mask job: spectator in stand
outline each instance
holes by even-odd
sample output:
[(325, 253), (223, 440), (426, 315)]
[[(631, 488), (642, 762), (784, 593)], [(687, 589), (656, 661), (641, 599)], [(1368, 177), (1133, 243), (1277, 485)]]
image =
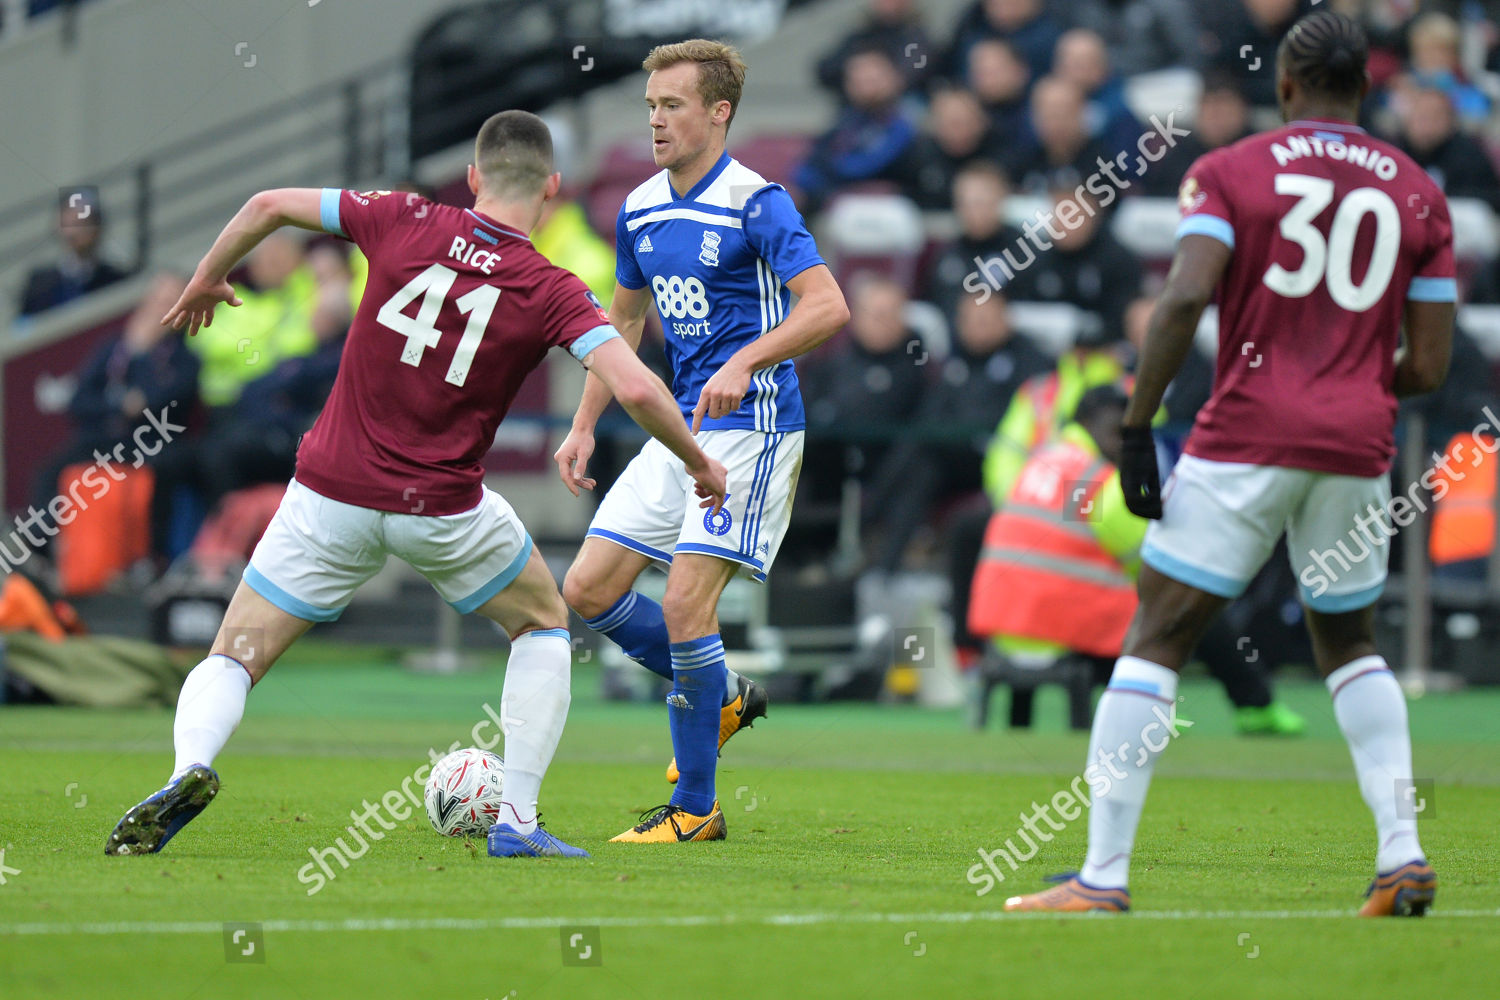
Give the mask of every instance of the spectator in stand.
[[(141, 301), (125, 320), (121, 331), (98, 347), (80, 369), (68, 412), (73, 424), (73, 436), (66, 446), (42, 466), (33, 483), (33, 506), (44, 511), (52, 498), (68, 491), (65, 483), (60, 489), (59, 478), (65, 466), (95, 460), (95, 450), (106, 453), (123, 441), (131, 449), (130, 438), (137, 428), (149, 423), (143, 415), (149, 410), (175, 424), (184, 424), (195, 405), (199, 362), (184, 344), (183, 334), (160, 325), (160, 320), (177, 300), (186, 284), (181, 276), (166, 271), (153, 278)], [(170, 447), (185, 446), (186, 441), (174, 441)]]
[(1206, 75), (1191, 133), (1177, 140), (1156, 163), (1149, 165), (1141, 179), (1146, 194), (1157, 197), (1177, 197), (1182, 180), (1191, 166), (1200, 156), (1210, 151), (1233, 143), (1251, 134), (1250, 108), (1234, 79), (1221, 70)]
[(900, 284), (884, 276), (864, 272), (851, 281), (849, 336), (833, 351), (816, 356), (799, 376), (809, 437), (802, 473), (808, 489), (819, 499), (837, 498), (842, 480), (851, 475), (867, 482), (915, 413), (922, 400), (927, 353), (919, 336), (905, 324), (906, 291)]
[[(265, 238), (247, 260), (249, 281), (234, 284), (242, 305), (217, 311), (214, 323), (187, 341), (200, 360), (198, 395), (207, 408), (203, 437), (208, 440), (222, 433), (222, 425), (236, 419), (233, 408), (247, 384), (272, 371), (283, 360), (312, 353), (320, 343), (312, 322), (318, 305), (316, 278), (306, 263), (302, 244), (282, 231)], [(172, 529), (197, 529), (188, 513), (195, 509), (202, 514), (202, 501), (209, 495), (202, 448), (196, 442), (190, 447), (164, 449), (150, 462), (157, 479), (152, 502), (152, 550), (160, 569), (191, 539), (192, 531)], [(185, 492), (197, 499), (197, 505), (183, 506)]]
[(1460, 130), (1450, 91), (1435, 81), (1424, 81), (1419, 78), (1402, 102), (1400, 118), (1402, 131), (1399, 144), (1431, 177), (1449, 198), (1474, 198), (1483, 200), (1500, 211), (1500, 179), (1484, 147), (1473, 137)]
[(797, 171), (795, 180), (806, 200), (804, 211), (814, 214), (838, 189), (861, 181), (896, 180), (911, 171), (909, 157), (919, 132), (902, 107), (904, 79), (890, 57), (879, 47), (868, 47), (851, 54), (845, 65), (844, 92), (846, 103), (831, 129), (815, 142), (808, 159)]
[(301, 435), (308, 430), (325, 403), (333, 383), (352, 316), (347, 295), (352, 278), (348, 255), (341, 243), (326, 240), (307, 253), (307, 264), (316, 284), (310, 322), (318, 343), (312, 353), (283, 359), (267, 374), (245, 384), (230, 413), (196, 444), (199, 478), (195, 485), (209, 511), (229, 492), (264, 483), (280, 483), (290, 479), (295, 469), (296, 448)]
[(1032, 76), (1031, 69), (1012, 44), (1000, 39), (985, 39), (972, 46), (968, 59), (967, 83), (989, 116), (994, 130), (1012, 149), (1016, 138), (1024, 132), (1029, 115), (1028, 97)]
[(1049, 179), (1060, 172), (1075, 174), (1079, 182), (1099, 170), (1099, 164), (1115, 156), (1120, 150), (1110, 149), (1091, 136), (1086, 116), (1086, 95), (1076, 84), (1056, 76), (1050, 76), (1037, 82), (1032, 91), (1028, 132), (1012, 173), (1022, 191), (1040, 193), (1045, 191)]
[(1275, 77), (1276, 51), (1282, 37), (1298, 17), (1312, 10), (1311, 0), (1223, 0), (1202, 6), (1208, 66), (1229, 73), (1252, 107), (1270, 109), (1277, 108)]
[(842, 89), (847, 61), (855, 53), (872, 47), (885, 51), (905, 79), (905, 92), (914, 94), (923, 90), (937, 63), (937, 53), (930, 37), (923, 26), (914, 0), (869, 0), (865, 20), (817, 62), (817, 80), (827, 90), (837, 93)]
[(946, 210), (952, 205), (954, 181), (962, 166), (976, 159), (997, 163), (1003, 158), (1005, 148), (1002, 136), (994, 127), (975, 94), (961, 86), (945, 85), (937, 89), (932, 96), (927, 121), (928, 133), (918, 140), (911, 157), (910, 175), (902, 185), (904, 191), (924, 210)]
[(531, 236), (535, 248), (550, 262), (578, 275), (607, 309), (614, 290), (615, 280), (615, 250), (599, 236), (589, 224), (583, 207), (573, 198), (553, 198), (544, 203), (541, 217)]
[(1056, 236), (1052, 249), (1037, 254), (1035, 264), (1017, 272), (1005, 290), (1010, 300), (1070, 303), (1091, 316), (1085, 317), (1086, 329), (1080, 336), (1115, 341), (1122, 336), (1125, 307), (1140, 294), (1143, 271), (1141, 261), (1114, 238), (1094, 196), (1077, 186), (1078, 176), (1065, 172), (1055, 175), (1051, 193), (1054, 207), (1044, 237)]
[(1022, 233), (1004, 222), (1004, 205), (1010, 190), (1009, 181), (1002, 170), (992, 162), (979, 159), (964, 166), (955, 180), (952, 206), (959, 228), (959, 236), (940, 251), (934, 259), (924, 282), (924, 297), (942, 310), (951, 327), (956, 325), (959, 300), (970, 292), (963, 286), (968, 277), (986, 261), (1019, 244), (1023, 238)]
[(980, 41), (991, 38), (1007, 41), (1037, 77), (1049, 73), (1056, 43), (1061, 34), (1061, 28), (1046, 10), (1043, 0), (977, 0), (961, 18), (956, 27), (948, 61), (949, 73), (958, 79), (967, 75), (971, 50)]
[(1467, 126), (1478, 127), (1485, 124), (1490, 111), (1490, 100), (1482, 91), (1467, 80), (1460, 56), (1461, 33), (1457, 20), (1443, 13), (1425, 13), (1412, 23), (1407, 34), (1411, 75), (1425, 85), (1439, 87), (1446, 91), (1461, 121)]
[(1199, 68), (1203, 56), (1199, 42), (1199, 18), (1190, 0), (1073, 0), (1067, 7), (1066, 19), (1069, 27), (1090, 29), (1101, 37), (1108, 50), (1109, 62), (1120, 75), (1126, 77), (1170, 67)]
[(1054, 75), (1075, 84), (1086, 96), (1085, 114), (1090, 135), (1112, 152), (1134, 151), (1143, 127), (1126, 103), (1124, 80), (1113, 72), (1103, 38), (1090, 29), (1071, 29), (1059, 39), (1054, 61)]
[(201, 329), (188, 343), (201, 360), (200, 396), (209, 407), (225, 407), (235, 403), (244, 384), (268, 372), (280, 359), (310, 353), (318, 341), (310, 323), (315, 281), (305, 264), (303, 244), (293, 236), (278, 232), (264, 240), (247, 260), (248, 282), (236, 282), (235, 289), (243, 303), (236, 308), (221, 310), (213, 326)]
[(62, 254), (58, 262), (33, 269), (26, 278), (18, 304), (18, 314), (28, 316), (65, 304), (122, 279), (128, 273), (100, 256), (103, 225), (102, 206), (74, 192), (58, 206), (58, 235), (62, 244)]
[(873, 566), (887, 573), (899, 570), (909, 542), (941, 502), (978, 491), (981, 487), (980, 466), (987, 443), (1017, 388), (1030, 377), (1051, 367), (1050, 359), (1024, 337), (1016, 336), (1008, 320), (1005, 298), (994, 295), (964, 297), (959, 303), (955, 350), (938, 371), (938, 379), (911, 424), (911, 434), (894, 447), (877, 470), (864, 507), (864, 524), (876, 534)]

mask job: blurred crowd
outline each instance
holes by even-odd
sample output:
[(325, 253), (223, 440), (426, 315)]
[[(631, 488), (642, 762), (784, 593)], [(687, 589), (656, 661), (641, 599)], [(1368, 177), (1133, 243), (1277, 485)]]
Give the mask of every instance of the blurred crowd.
[[(1279, 123), (1273, 80), (1276, 45), (1312, 0), (975, 0), (953, 23), (932, 24), (916, 0), (871, 0), (858, 25), (816, 61), (815, 80), (838, 100), (836, 114), (784, 177), (844, 285), (853, 313), (847, 329), (799, 365), (808, 416), (808, 457), (799, 494), (799, 521), (815, 524), (826, 510), (847, 517), (854, 486), (857, 546), (850, 551), (847, 532), (794, 531), (783, 558), (792, 568), (848, 578), (926, 569), (951, 576), (954, 619), (961, 622), (984, 525), (1007, 501), (1029, 460), (1072, 425), (1078, 403), (1095, 387), (1127, 388), (1166, 261), (1141, 258), (1115, 235), (1117, 213), (1134, 198), (1175, 199), (1181, 179), (1197, 156)], [(340, 240), (267, 239), (236, 278), (244, 303), (189, 341), (158, 323), (182, 286), (181, 276), (161, 273), (123, 327), (81, 365), (72, 406), (74, 437), (35, 478), (37, 504), (59, 492), (60, 476), (139, 425), (145, 413), (171, 399), (190, 417), (188, 437), (152, 458), (151, 567), (156, 573), (189, 548), (201, 524), (240, 490), (289, 478), (297, 441), (325, 400), (364, 275), (364, 260)], [(1404, 148), (1453, 199), (1473, 199), (1500, 211), (1500, 32), (1487, 5), (1467, 0), (1323, 0), (1364, 23), (1372, 42), (1372, 86), (1362, 112), (1366, 128)], [(123, 271), (101, 256), (102, 207), (86, 216), (61, 206), (58, 258), (27, 277), (19, 305), (21, 314), (41, 313), (120, 279)], [(577, 270), (604, 300), (613, 288), (612, 218), (590, 220), (579, 203), (564, 199), (552, 205), (535, 242), (554, 261)], [(846, 252), (827, 234), (851, 198), (894, 199), (920, 221), (920, 249), (893, 255)], [(1494, 368), (1462, 329), (1444, 392), (1420, 403), (1443, 438), (1497, 399)], [(1160, 420), (1170, 457), (1212, 388), (1212, 362), (1196, 352), (1169, 392)], [(1433, 547), (1441, 562), (1481, 563), (1493, 543), (1493, 520), (1462, 530), (1484, 536)], [(1490, 259), (1461, 275), (1465, 301), (1500, 303), (1500, 261)], [(1038, 217), (1049, 211), (1077, 222), (1039, 241)], [(1038, 316), (1067, 316), (1064, 338), (1037, 335)], [(1095, 184), (1105, 163), (1117, 164), (1127, 180)]]

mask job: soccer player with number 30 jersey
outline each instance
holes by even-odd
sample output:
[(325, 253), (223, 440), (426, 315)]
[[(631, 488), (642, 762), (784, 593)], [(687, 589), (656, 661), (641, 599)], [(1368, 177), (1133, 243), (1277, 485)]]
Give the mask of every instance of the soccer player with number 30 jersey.
[(169, 784), (127, 812), (107, 839), (106, 854), (155, 853), (218, 794), (219, 779), (211, 764), (242, 718), (249, 689), (314, 622), (338, 619), (354, 592), (394, 555), (421, 572), (455, 609), (489, 617), (512, 637), (501, 704), (506, 760), (500, 821), (488, 833), (491, 856), (588, 856), (541, 829), (535, 812), (540, 786), (567, 717), (572, 652), (565, 607), (553, 578), (511, 505), (482, 483), (481, 461), (520, 385), (553, 346), (566, 349), (599, 379), (676, 460), (679, 473), (712, 514), (724, 500), (725, 468), (693, 442), (667, 389), (625, 344), (580, 278), (545, 261), (527, 235), (560, 185), (546, 123), (524, 111), (493, 115), (480, 130), (468, 179), (476, 206), (460, 209), (389, 191), (285, 189), (257, 193), (228, 224), (163, 322), (195, 331), (210, 324), (218, 304), (239, 305), (226, 276), (245, 254), (283, 224), (352, 239), (370, 261), (369, 276), (327, 405), (300, 444), (295, 478), (254, 553), (208, 657), (189, 673), (179, 697), (174, 729), (175, 765)]
[[(725, 740), (766, 712), (763, 689), (726, 670), (716, 611), (721, 592), (736, 573), (764, 581), (786, 530), (802, 455), (803, 413), (792, 359), (823, 343), (849, 316), (842, 294), (785, 190), (763, 178), (725, 153), (726, 132), (739, 103), (746, 67), (735, 48), (701, 38), (655, 48), (645, 60), (654, 162), (664, 169), (629, 194), (617, 223), (617, 285), (608, 315), (629, 342), (638, 345), (646, 310), (654, 304), (661, 318), (682, 419), (728, 471), (726, 503), (708, 515), (695, 509), (680, 465), (652, 441), (632, 460), (603, 500), (564, 585), (564, 596), (586, 621), (644, 666), (675, 684), (666, 701), (675, 756), (667, 775), (677, 785), (670, 800), (614, 840), (633, 843), (723, 840), (726, 827), (714, 787), (717, 752)], [(589, 377), (571, 432), (555, 456), (564, 482), (574, 493), (594, 485), (586, 476), (596, 420), (610, 397), (605, 384)], [(662, 604), (632, 590), (637, 576), (653, 563), (670, 568)]]
[[(1178, 251), (1151, 324), (1123, 430), (1122, 486), (1131, 510), (1154, 520), (1143, 543), (1139, 609), (1094, 720), (1087, 771), (1092, 793), (1087, 854), (1081, 873), (1049, 891), (1008, 899), (1007, 910), (1128, 910), (1130, 858), (1155, 759), (1181, 726), (1174, 713), (1178, 672), (1214, 615), (1243, 591), (1285, 530), (1316, 656), (1376, 827), (1376, 871), (1361, 916), (1420, 915), (1434, 902), (1436, 879), (1417, 838), (1419, 810), (1403, 691), (1373, 643), (1372, 609), (1385, 583), (1390, 522), (1404, 524), (1388, 485), (1397, 398), (1432, 391), (1442, 383), (1449, 361), (1456, 295), (1451, 225), (1443, 194), (1412, 159), (1354, 125), (1367, 86), (1367, 38), (1345, 16), (1319, 11), (1295, 23), (1278, 51), (1278, 93), (1286, 126), (1205, 155), (1191, 168), (1182, 185)], [(1199, 316), (1217, 289), (1220, 331), (1215, 387), (1163, 491), (1149, 421), (1190, 347)]]

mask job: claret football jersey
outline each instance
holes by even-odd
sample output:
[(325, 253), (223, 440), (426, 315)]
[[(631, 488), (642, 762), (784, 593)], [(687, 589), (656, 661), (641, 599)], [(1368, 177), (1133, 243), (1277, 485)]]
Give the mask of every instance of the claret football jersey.
[(1457, 293), (1449, 211), (1442, 192), (1417, 164), (1395, 147), (1344, 121), (1298, 121), (1204, 155), (1189, 170), (1178, 193), (1182, 217), (1177, 236), (1206, 235), (1226, 243), (1233, 252), (1218, 287), (1219, 341), (1214, 392), (1198, 416), (1184, 451), (1211, 460), (1285, 466), (1363, 477), (1381, 476), (1390, 467), (1397, 402), (1391, 386), (1406, 301), (1455, 301)]
[(314, 491), (336, 500), (377, 510), (428, 515), (456, 514), (476, 506), (481, 500), (482, 460), (524, 378), (541, 363), (549, 348), (562, 346), (581, 359), (606, 339), (617, 336), (597, 299), (577, 276), (548, 262), (523, 234), (472, 210), (436, 204), (412, 193), (325, 189), (320, 207), (323, 229), (356, 242), (370, 262), (368, 282), (345, 344), (337, 376), (325, 408), (299, 445), (295, 478)]

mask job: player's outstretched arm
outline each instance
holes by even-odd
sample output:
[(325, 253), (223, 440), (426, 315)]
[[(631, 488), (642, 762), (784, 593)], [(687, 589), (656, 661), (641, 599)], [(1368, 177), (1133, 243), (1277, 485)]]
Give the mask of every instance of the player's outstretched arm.
[[(675, 399), (662, 381), (642, 363), (631, 347), (620, 338), (611, 338), (600, 345), (584, 359), (585, 366), (604, 383), (636, 422), (683, 461), (687, 472), (698, 483), (698, 494), (706, 499), (701, 506), (717, 509), (725, 499), (727, 474), (724, 466), (704, 453), (688, 430)], [(565, 464), (565, 455), (560, 451), (556, 457), (563, 480), (576, 495), (578, 491), (570, 478), (574, 470)]]
[(1404, 325), (1405, 343), (1398, 353), (1395, 368), (1393, 389), (1398, 398), (1433, 392), (1442, 385), (1449, 367), (1456, 309), (1455, 303), (1408, 300), (1405, 305)]
[(783, 321), (772, 330), (738, 350), (705, 384), (693, 415), (693, 430), (695, 434), (705, 417), (718, 418), (735, 412), (742, 404), (754, 372), (803, 355), (825, 342), (848, 322), (849, 310), (843, 294), (826, 264), (816, 264), (786, 281), (786, 286), (798, 300)]
[(320, 210), (321, 189), (287, 189), (264, 190), (251, 197), (229, 222), (201, 261), (179, 300), (163, 317), (163, 325), (177, 329), (187, 325), (189, 335), (195, 334), (199, 328), (211, 325), (215, 307), (222, 302), (235, 307), (241, 304), (227, 278), (231, 270), (270, 233), (285, 224), (321, 231)]

